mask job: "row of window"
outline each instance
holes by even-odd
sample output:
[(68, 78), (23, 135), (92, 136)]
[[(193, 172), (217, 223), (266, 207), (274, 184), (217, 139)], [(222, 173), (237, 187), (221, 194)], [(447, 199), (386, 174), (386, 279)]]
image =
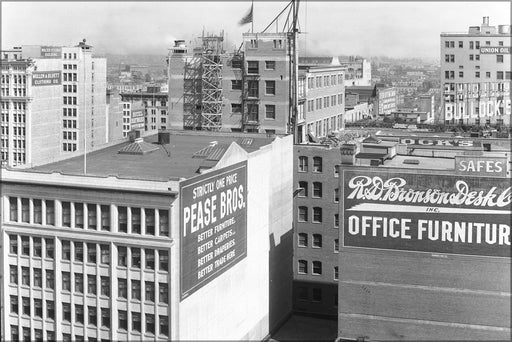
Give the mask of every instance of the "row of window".
[[(311, 270), (311, 274), (314, 275), (322, 275), (322, 262), (320, 261), (312, 261), (311, 264), (312, 265)], [(308, 274), (308, 264), (309, 264), (307, 260), (298, 260), (298, 273), (301, 274)], [(338, 266), (334, 266), (336, 267), (333, 267), (333, 280), (339, 280), (339, 277)]]
[(26, 88), (14, 88), (12, 94), (12, 96), (8, 88), (2, 88), (0, 94), (5, 97), (10, 96), (19, 97), (17, 96), (24, 97), (26, 96)]
[[(469, 41), (469, 49), (480, 49), (480, 41)], [(455, 41), (445, 41), (445, 48), (454, 48), (455, 46)], [(459, 48), (463, 48), (464, 46), (464, 42), (462, 41), (458, 41), (458, 46)], [(485, 46), (491, 46), (491, 41), (485, 41)], [(504, 41), (498, 41), (498, 45), (501, 46), (503, 46)]]
[(77, 64), (63, 64), (63, 69), (66, 70), (77, 70)]
[[(314, 223), (322, 223), (323, 221), (322, 212), (322, 208), (320, 207), (313, 207), (312, 210), (312, 218), (311, 222)], [(309, 210), (308, 207), (303, 206), (299, 206), (298, 209), (298, 222), (308, 222), (309, 214), (308, 215)], [(333, 227), (335, 228), (339, 228), (339, 214), (334, 214), (333, 217)]]
[[(247, 61), (247, 73), (250, 74), (259, 74), (259, 61)], [(265, 65), (265, 70), (275, 70), (276, 66), (276, 65), (275, 61), (270, 61), (266, 60), (268, 61), (264, 61)], [(241, 68), (243, 64), (236, 62), (238, 61), (233, 60), (232, 63), (232, 68)]]
[(68, 82), (77, 82), (77, 73), (63, 73), (63, 81)]
[[(298, 171), (301, 172), (308, 172), (308, 162), (309, 158), (306, 156), (299, 156), (298, 163)], [(312, 172), (319, 173), (323, 172), (322, 171), (322, 157), (313, 157), (313, 165)]]
[[(25, 110), (26, 108), (26, 102), (24, 102), (12, 101), (12, 109), (15, 110)], [(4, 110), (4, 111), (9, 109), (9, 102), (7, 101), (2, 101), (1, 104), (1, 109)]]
[(342, 83), (343, 85), (343, 74), (338, 74), (334, 75), (329, 75), (310, 77), (307, 78), (307, 83), (308, 89), (312, 89), (316, 88), (334, 86), (337, 84), (341, 85)]
[[(323, 186), (321, 182), (313, 182), (312, 185), (312, 197), (315, 198), (322, 198), (323, 194)], [(307, 197), (308, 195), (308, 182), (304, 181), (299, 181), (299, 185), (298, 189), (301, 189), (298, 193), (299, 198), (300, 197)], [(333, 192), (334, 203), (335, 202), (339, 202), (339, 189), (335, 188)]]
[[(504, 72), (502, 71), (497, 71), (496, 74), (496, 78), (499, 79), (511, 79), (511, 72), (509, 71)], [(445, 71), (445, 79), (454, 79), (455, 77), (455, 71)], [(459, 71), (458, 75), (460, 78), (464, 77), (464, 73), (463, 71)], [(480, 71), (476, 71), (475, 74), (475, 78), (480, 78)], [(486, 78), (491, 78), (491, 72), (486, 72), (485, 74)]]
[[(107, 231), (111, 231), (111, 209), (110, 205), (100, 205), (89, 203), (67, 202), (61, 202), (62, 210), (62, 227), (97, 229)], [(117, 206), (118, 227), (117, 232), (128, 233), (129, 223), (131, 223), (131, 229), (130, 233), (141, 234), (142, 228), (142, 213), (145, 217), (145, 234), (151, 235), (155, 235), (156, 223), (155, 217), (158, 213), (159, 236), (169, 236), (169, 217), (168, 210), (148, 208), (139, 208), (123, 206)], [(38, 224), (43, 224), (43, 219), (45, 219), (44, 225), (55, 225), (55, 200), (49, 200), (33, 199), (31, 207), (29, 198), (25, 198), (9, 197), (10, 209), (9, 221), (13, 222), (18, 222)], [(72, 208), (74, 212), (74, 221), (72, 222), (71, 218)], [(131, 220), (127, 221), (129, 216), (131, 216)]]
[[(322, 248), (323, 246), (323, 236), (320, 234), (312, 234), (312, 236), (311, 247), (316, 248)], [(298, 246), (301, 247), (308, 247), (309, 245), (309, 234), (305, 233), (299, 233), (298, 236)], [(339, 252), (339, 239), (334, 239), (333, 246), (333, 250), (335, 253)]]
[(318, 120), (313, 123), (307, 123), (307, 131), (314, 134), (317, 138), (318, 137), (326, 136), (329, 132), (342, 129), (343, 125), (343, 115), (339, 114), (322, 120)]
[(307, 112), (312, 112), (316, 110), (320, 110), (323, 108), (327, 108), (332, 106), (341, 105), (343, 104), (343, 94), (339, 94), (335, 95), (332, 95), (314, 99), (312, 100), (308, 100), (307, 103)]
[[(26, 82), (26, 76), (24, 75), (17, 75), (15, 74), (10, 76), (12, 77), (14, 83), (17, 84), (17, 83), (21, 84), (25, 84)], [(1, 84), (9, 84), (10, 79), (9, 75), (1, 75)]]
[[(25, 127), (12, 127), (13, 129), (13, 135), (24, 136), (25, 136), (26, 132)], [(2, 126), (1, 129), (1, 133), (4, 134), (9, 134), (9, 127), (7, 126)]]
[[(259, 104), (248, 104), (248, 115), (249, 121), (259, 121)], [(275, 120), (276, 116), (276, 109), (275, 105), (265, 105), (265, 119)], [(242, 105), (239, 103), (231, 103), (231, 113), (236, 114), (242, 114)]]

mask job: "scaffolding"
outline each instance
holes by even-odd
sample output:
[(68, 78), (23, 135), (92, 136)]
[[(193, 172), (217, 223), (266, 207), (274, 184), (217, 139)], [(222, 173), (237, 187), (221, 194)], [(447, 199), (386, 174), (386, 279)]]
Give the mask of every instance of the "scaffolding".
[(201, 129), (213, 131), (220, 131), (222, 124), (222, 102), (223, 98), (222, 89), (222, 66), (221, 55), (223, 52), (223, 31), (219, 36), (211, 35), (202, 35), (201, 83)]

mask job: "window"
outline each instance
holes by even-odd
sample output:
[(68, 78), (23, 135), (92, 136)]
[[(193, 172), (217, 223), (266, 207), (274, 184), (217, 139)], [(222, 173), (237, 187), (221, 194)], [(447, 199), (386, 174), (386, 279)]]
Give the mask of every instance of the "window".
[(504, 77), (503, 71), (498, 71), (497, 74), (497, 79), (504, 79), (503, 75)]
[(242, 88), (242, 80), (231, 80), (231, 89), (234, 90), (241, 90)]
[(83, 324), (84, 322), (84, 309), (83, 305), (81, 305), (75, 304), (75, 322)]
[(54, 225), (55, 223), (55, 202), (52, 200), (47, 200), (45, 201), (46, 205), (46, 224), (49, 225)]
[(9, 235), (10, 251), (11, 254), (18, 254), (18, 246), (17, 235)]
[(118, 295), (120, 298), (124, 298), (126, 299), (128, 298), (127, 291), (127, 279), (122, 278), (118, 278)]
[(474, 43), (475, 42), (471, 41), (469, 43), (469, 49), (473, 49), (474, 47)]
[(34, 218), (33, 216), (34, 223), (38, 224), (42, 224), (42, 201), (39, 199), (35, 199), (33, 200), (34, 214)]
[(107, 308), (101, 308), (101, 326), (109, 328), (110, 326), (110, 310)]
[(275, 120), (276, 116), (275, 109), (275, 105), (265, 105), (265, 117), (266, 119), (270, 119)]
[(164, 271), (166, 272), (168, 271), (168, 267), (169, 259), (168, 252), (164, 250), (159, 250), (159, 267), (160, 271)]
[(168, 316), (160, 315), (159, 318), (159, 328), (160, 334), (167, 336), (168, 336), (169, 332), (168, 334), (169, 329)]
[(313, 234), (313, 238), (312, 247), (315, 248), (321, 248), (322, 246), (322, 235), (320, 234)]
[(490, 78), (491, 76), (491, 72), (486, 72), (486, 78)]
[(496, 58), (497, 63), (503, 63), (503, 55), (496, 55), (496, 57), (497, 59)]
[(322, 300), (322, 290), (319, 288), (313, 288), (312, 291), (312, 301), (315, 302), (321, 302)]
[(469, 60), (472, 61), (474, 60), (474, 55), (472, 54), (469, 55)]
[(320, 182), (313, 182), (313, 197), (316, 198), (321, 198), (322, 196), (322, 183)]
[(84, 252), (83, 247), (83, 243), (81, 242), (76, 242), (75, 240), (74, 244), (75, 254), (75, 261), (79, 262), (83, 262), (83, 256)]
[(110, 263), (110, 249), (108, 245), (100, 245), (100, 261), (102, 264), (109, 265)]
[(102, 205), (100, 206), (101, 214), (101, 230), (108, 231), (110, 231), (110, 206), (108, 205)]
[(445, 41), (445, 48), (449, 48), (450, 46), (449, 45), (449, 41)]
[(141, 209), (139, 208), (131, 208), (132, 220), (132, 233), (139, 234), (141, 233)]
[(146, 230), (146, 234), (151, 235), (155, 235), (155, 209), (145, 209), (145, 218)]
[(242, 111), (242, 105), (239, 103), (232, 103), (231, 106), (231, 113), (235, 113), (240, 114)]
[(281, 49), (282, 47), (282, 40), (280, 39), (274, 39), (273, 42), (273, 47), (276, 49)]
[(29, 207), (29, 199), (25, 198), (22, 198), (21, 200), (21, 204), (22, 222), (27, 223), (29, 223), (30, 212)]
[(320, 207), (314, 207), (313, 210), (313, 222), (316, 223), (321, 223), (322, 221), (322, 208)]
[(154, 250), (148, 249), (145, 250), (146, 264), (146, 268), (149, 269), (154, 270), (155, 268), (155, 254)]
[(480, 60), (480, 55), (476, 54), (478, 55), (475, 55), (475, 60), (478, 61)]
[(128, 322), (127, 311), (122, 310), (118, 310), (119, 324), (119, 328), (125, 330), (129, 329), (128, 328)]
[(22, 285), (31, 286), (30, 279), (30, 269), (27, 267), (22, 267)]
[(9, 198), (10, 208), (10, 221), (17, 222), (18, 220), (18, 211), (17, 198), (15, 197), (11, 197)]
[(96, 275), (88, 275), (88, 294), (93, 294), (94, 296), (97, 292), (97, 288)]
[(334, 189), (334, 202), (337, 203), (339, 202), (339, 188), (335, 188), (337, 189)]
[(71, 252), (70, 241), (62, 241), (62, 256), (63, 260), (71, 260)]
[(94, 229), (94, 231), (97, 227), (97, 208), (95, 204), (87, 204), (88, 216), (88, 228), (90, 229)]
[(268, 70), (275, 70), (275, 65), (276, 67), (275, 61), (265, 61), (265, 69)]
[(319, 275), (323, 274), (322, 273), (322, 263), (319, 261), (313, 261), (312, 274)]
[(97, 326), (97, 308), (88, 306), (88, 324), (90, 325)]
[(141, 330), (141, 314), (136, 312), (132, 312), (132, 330), (140, 332)]
[(76, 203), (74, 204), (75, 210), (75, 227), (78, 228), (83, 228), (84, 226), (84, 204), (82, 203)]
[(298, 246), (301, 247), (307, 247), (308, 245), (308, 234), (306, 233), (299, 233), (298, 236)]
[(259, 95), (259, 81), (253, 80), (249, 80), (247, 84), (248, 86), (248, 97), (258, 97)]
[(18, 284), (18, 267), (14, 265), (10, 265), (10, 283), (15, 285)]
[(155, 322), (154, 315), (150, 314), (146, 314), (146, 332), (153, 333), (154, 335), (155, 331)]
[(154, 302), (155, 296), (155, 289), (154, 282), (145, 281), (145, 300), (147, 301)]
[(265, 81), (265, 94), (268, 95), (275, 95), (276, 91), (275, 85), (275, 81)]
[(140, 300), (141, 298), (141, 285), (140, 281), (136, 280), (131, 280), (132, 292), (132, 299), (135, 299)]
[(463, 41), (459, 41), (458, 44), (459, 48), (463, 48)]
[(71, 291), (71, 279), (70, 272), (64, 272), (63, 270), (62, 275), (62, 290), (65, 291)]
[(303, 206), (299, 206), (301, 207), (298, 207), (298, 221), (301, 222), (307, 222), (308, 218), (308, 208)]
[(168, 285), (165, 283), (159, 283), (159, 301), (162, 303), (168, 304)]
[(461, 71), (459, 71), (459, 77), (462, 77), (460, 78), (464, 77), (464, 73)]
[(307, 172), (308, 170), (308, 157), (304, 156), (299, 156), (299, 172)]
[(16, 295), (11, 295), (10, 298), (10, 312), (13, 313), (18, 314), (18, 307), (19, 305), (18, 300), (18, 296)]
[(319, 173), (322, 172), (322, 158), (320, 157), (313, 157), (313, 170), (311, 171)]
[(505, 74), (505, 79), (506, 79), (510, 80), (511, 78), (511, 72), (510, 71), (506, 71)]
[(22, 248), (22, 255), (29, 256), (30, 254), (30, 244), (29, 237), (25, 236), (21, 236)]
[(478, 72), (475, 72), (475, 76), (476, 78), (480, 78), (480, 72), (476, 71)]
[(307, 274), (308, 272), (308, 264), (306, 260), (298, 260), (298, 273), (301, 274)]
[(301, 197), (307, 197), (308, 195), (308, 182), (304, 181), (299, 181), (298, 191), (299, 189), (298, 196)]
[(71, 322), (71, 307), (70, 303), (63, 303), (62, 305), (63, 319), (66, 321)]
[(71, 206), (70, 202), (62, 202), (62, 225), (65, 227), (70, 227), (71, 225)]
[(127, 265), (127, 248), (122, 246), (119, 246), (118, 249), (118, 266), (121, 266), (126, 267)]
[(52, 270), (46, 270), (46, 288), (50, 289), (54, 289), (55, 285), (54, 284), (54, 279), (55, 279), (54, 275), (54, 271)]
[(119, 206), (118, 209), (118, 231), (120, 232), (127, 233), (127, 207), (121, 206)]
[(141, 264), (141, 252), (139, 248), (133, 248), (131, 249), (132, 253), (132, 260), (131, 267), (140, 268)]
[(75, 273), (74, 275), (75, 283), (75, 292), (79, 293), (83, 293), (83, 274), (79, 273)]
[(54, 319), (55, 317), (55, 305), (54, 301), (51, 301), (47, 300), (46, 302), (46, 306), (47, 318)]
[(259, 72), (259, 65), (258, 61), (248, 61), (247, 63), (248, 69), (248, 73), (251, 74), (258, 74)]
[(42, 286), (42, 269), (38, 268), (34, 268), (33, 273), (34, 271), (34, 287), (38, 287), (41, 288)]
[(102, 276), (100, 277), (101, 285), (101, 295), (109, 297), (110, 295), (110, 277)]
[(94, 263), (94, 265), (97, 261), (96, 256), (96, 244), (94, 243), (87, 243), (87, 262), (90, 263)]

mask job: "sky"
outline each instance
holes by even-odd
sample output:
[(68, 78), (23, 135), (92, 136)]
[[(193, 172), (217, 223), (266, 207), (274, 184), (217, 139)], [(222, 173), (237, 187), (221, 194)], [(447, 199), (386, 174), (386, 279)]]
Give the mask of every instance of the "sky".
[[(251, 1), (164, 1), (152, 2), (118, 1), (99, 1), (83, 2), (69, 1), (47, 2), (18, 2), (2, 0), (1, 5), (1, 43), (2, 49), (23, 45), (75, 45), (84, 38), (100, 53), (166, 55), (175, 38), (189, 40), (200, 37), (203, 31), (217, 34), (224, 30), (226, 51), (232, 50), (242, 42), (242, 33), (251, 31), (251, 23), (239, 27), (238, 22), (250, 9)], [(487, 1), (393, 1), (335, 1), (301, 0), (299, 6), (300, 44), (301, 55), (314, 56), (349, 55), (439, 59), (440, 32), (466, 32), (469, 26), (481, 25), (483, 16), (489, 16), (491, 25), (510, 25), (510, 1), (491, 2)], [(261, 32), (279, 13), (289, 1), (255, 1), (254, 3), (254, 32)], [(286, 18), (281, 18), (278, 21), (281, 27)], [(272, 26), (268, 31), (275, 32), (276, 28)]]

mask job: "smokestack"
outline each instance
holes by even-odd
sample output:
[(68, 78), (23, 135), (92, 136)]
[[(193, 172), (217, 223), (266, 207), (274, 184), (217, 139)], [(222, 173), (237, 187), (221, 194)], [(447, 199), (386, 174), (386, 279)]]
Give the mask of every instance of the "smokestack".
[(490, 17), (486, 16), (484, 18), (483, 16), (483, 21), (482, 26), (489, 26), (489, 18)]

